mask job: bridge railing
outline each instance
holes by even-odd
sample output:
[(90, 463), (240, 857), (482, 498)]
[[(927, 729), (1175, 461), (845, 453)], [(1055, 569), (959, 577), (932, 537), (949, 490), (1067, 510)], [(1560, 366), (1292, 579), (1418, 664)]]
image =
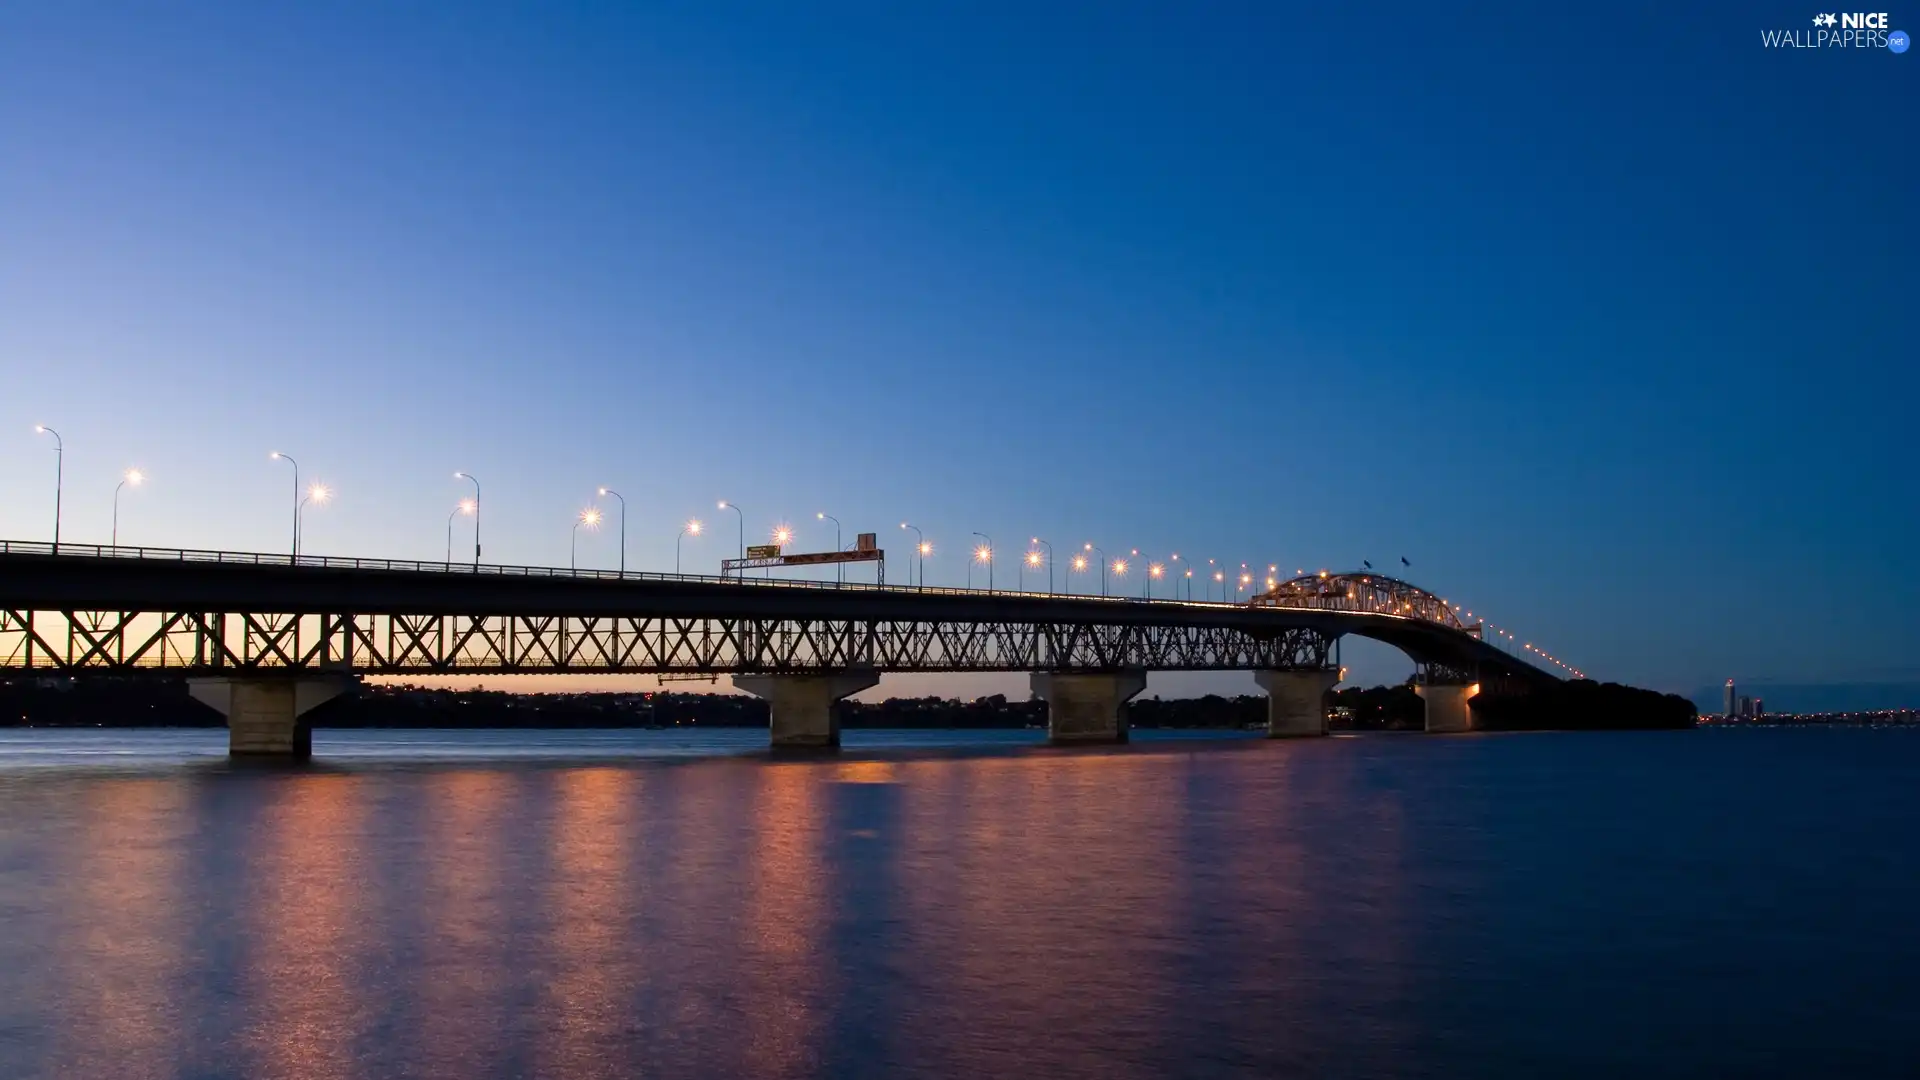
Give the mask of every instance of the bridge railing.
[(794, 579), (546, 567), (433, 560), (404, 560), (339, 556), (323, 556), (85, 544), (33, 542), (0, 540), (0, 554), (55, 555), (69, 557), (361, 570), (415, 573), (475, 574), (483, 576), (614, 581), (641, 581), (721, 585), (757, 588), (791, 588), (840, 591), (884, 592), (922, 595), (1056, 597), (1117, 603), (1240, 608), (1245, 604), (1075, 593), (1042, 594), (1020, 590), (995, 590)]

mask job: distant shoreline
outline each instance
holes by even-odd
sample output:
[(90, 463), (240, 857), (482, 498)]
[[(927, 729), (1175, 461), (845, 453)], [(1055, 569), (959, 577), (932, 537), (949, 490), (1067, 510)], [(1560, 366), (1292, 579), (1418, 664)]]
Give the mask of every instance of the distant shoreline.
[[(505, 729), (750, 728), (768, 726), (767, 703), (747, 695), (661, 692), (520, 693), (362, 684), (309, 714), (312, 727), (336, 729)], [(117, 728), (224, 727), (223, 718), (189, 696), (184, 680), (95, 678), (0, 680), (0, 727), (99, 728), (109, 716)], [(1473, 717), (1477, 730), (1619, 730), (1693, 727), (1697, 711), (1686, 699), (1614, 684), (1575, 682), (1522, 697), (1476, 698)], [(1048, 716), (1044, 700), (1015, 701), (998, 694), (965, 701), (930, 697), (843, 702), (842, 729), (1013, 729), (1045, 727)], [(1142, 729), (1243, 730), (1266, 726), (1269, 699), (1256, 695), (1134, 699), (1129, 708), (1128, 725)], [(1327, 695), (1330, 731), (1423, 731), (1426, 705), (1411, 685), (1343, 689)]]

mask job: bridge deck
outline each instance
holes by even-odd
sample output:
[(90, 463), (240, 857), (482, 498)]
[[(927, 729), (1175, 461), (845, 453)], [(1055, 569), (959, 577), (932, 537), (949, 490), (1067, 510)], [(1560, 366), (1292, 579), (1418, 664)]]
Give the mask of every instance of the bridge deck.
[(1453, 627), (1389, 612), (810, 581), (425, 562), (130, 548), (0, 542), (0, 672), (338, 667), (371, 672), (722, 672), (870, 667), (896, 671), (1256, 669), (1325, 666), (1333, 640), (1350, 633), (1394, 644), (1422, 663), (1543, 681), (1556, 677)]

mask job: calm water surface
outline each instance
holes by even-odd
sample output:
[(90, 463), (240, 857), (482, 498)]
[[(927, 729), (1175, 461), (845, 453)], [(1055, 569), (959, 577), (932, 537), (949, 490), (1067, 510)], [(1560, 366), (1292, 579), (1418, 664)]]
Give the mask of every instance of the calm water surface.
[(1299, 743), (1146, 737), (1117, 751), (1045, 751), (1030, 733), (850, 733), (842, 760), (770, 760), (762, 732), (319, 732), (312, 769), (229, 769), (221, 732), (0, 732), (0, 1077), (108, 1078), (1378, 1076), (1382, 1077), (1911, 1076), (1920, 1055), (1920, 731), (1759, 730), (1583, 735), (1340, 738)]

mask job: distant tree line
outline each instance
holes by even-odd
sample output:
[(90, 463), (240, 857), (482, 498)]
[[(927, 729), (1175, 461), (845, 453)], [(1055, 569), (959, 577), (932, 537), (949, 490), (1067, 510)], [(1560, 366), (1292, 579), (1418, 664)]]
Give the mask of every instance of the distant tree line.
[[(766, 702), (744, 695), (658, 692), (533, 693), (361, 684), (310, 714), (314, 726), (332, 728), (518, 728), (765, 727), (769, 722)], [(189, 696), (184, 680), (101, 677), (0, 679), (0, 726), (219, 727), (224, 719)], [(1576, 681), (1521, 697), (1479, 696), (1472, 704), (1476, 725), (1485, 730), (1575, 729), (1580, 730), (1689, 727), (1697, 720), (1695, 706), (1685, 698), (1611, 683)], [(1044, 726), (1048, 715), (1043, 701), (1012, 701), (998, 694), (967, 701), (927, 697), (844, 703), (843, 727), (948, 729), (1017, 728)], [(1265, 695), (1207, 696), (1185, 699), (1138, 698), (1128, 714), (1134, 727), (1167, 729), (1258, 728), (1267, 722)], [(1357, 731), (1420, 730), (1424, 725), (1424, 704), (1410, 684), (1344, 689), (1328, 696), (1332, 729)]]

